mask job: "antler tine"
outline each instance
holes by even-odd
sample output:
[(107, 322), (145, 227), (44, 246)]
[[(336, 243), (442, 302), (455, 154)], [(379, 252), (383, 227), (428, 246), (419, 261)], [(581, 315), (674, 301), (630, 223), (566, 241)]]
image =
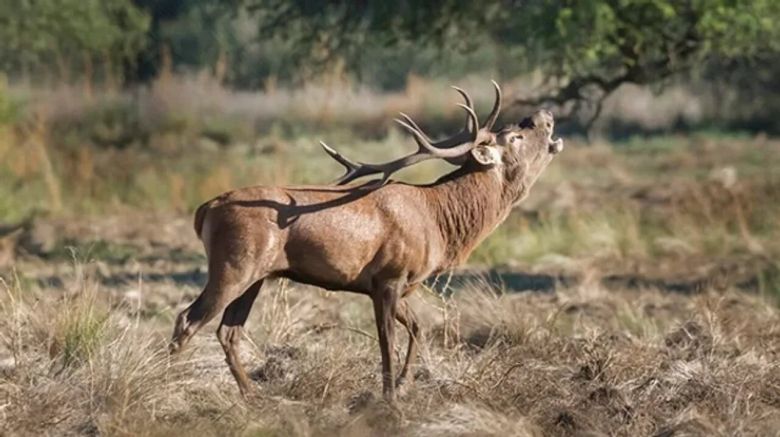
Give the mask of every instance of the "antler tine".
[(495, 100), (494, 105), (482, 128), (484, 129), (491, 130), (497, 120), (499, 113), (500, 113), (502, 96), (500, 87), (496, 81), (491, 80), (495, 90)]
[(339, 163), (344, 166), (347, 172), (352, 171), (359, 167), (359, 165), (345, 157), (338, 152), (334, 149), (327, 145), (324, 141), (320, 141), (319, 143), (326, 152)]
[(433, 142), (429, 136), (418, 126), (410, 116), (403, 112), (399, 112), (399, 114), (407, 123), (413, 127), (429, 142)]
[(360, 177), (382, 172), (380, 170), (376, 170), (370, 164), (357, 163), (350, 160), (329, 146), (324, 142), (320, 140), (320, 144), (327, 153), (345, 168), (345, 173), (333, 182), (337, 185), (342, 185)]
[(459, 87), (455, 86), (451, 86), (451, 88), (455, 90), (462, 95), (465, 101), (468, 106), (473, 108), (473, 102), (470, 96), (466, 91)]
[(471, 136), (471, 141), (475, 141), (478, 133), (477, 127), (479, 126), (478, 117), (476, 113), (473, 108), (473, 107), (462, 104), (456, 104), (465, 110), (468, 114), (468, 120), (473, 124), (474, 128), (468, 130), (468, 132)]
[[(467, 106), (473, 110), (473, 102), (469, 94), (464, 90), (456, 86), (451, 86), (451, 88), (457, 91), (464, 99)], [(477, 125), (473, 125), (469, 124), (473, 121), (468, 117), (466, 126), (468, 130), (477, 129)]]
[(447, 153), (449, 157), (465, 153), (473, 147), (471, 143), (475, 141), (479, 132), (475, 127), (478, 126), (478, 118), (472, 107), (459, 103), (458, 106), (464, 109), (467, 113), (467, 122), (466, 127), (458, 133), (448, 138), (435, 142), (430, 142), (427, 136), (414, 124), (405, 122), (396, 118), (395, 121), (403, 126), (412, 133), (414, 134), (416, 140), (422, 140), (423, 144), (419, 144), (424, 148), (429, 150), (436, 149), (440, 150), (445, 149), (457, 150), (458, 152)]
[(400, 125), (408, 131), (413, 134), (414, 139), (418, 145), (418, 150), (428, 150), (432, 152), (435, 150), (428, 140), (426, 135), (419, 130), (419, 129), (403, 120), (396, 118), (393, 121)]
[[(473, 101), (468, 93), (459, 87), (455, 86), (451, 86), (451, 88), (458, 92), (463, 98), (468, 109), (461, 104), (457, 104), (468, 111), (465, 128), (460, 133), (453, 137), (460, 140), (461, 136), (465, 136), (464, 132), (472, 132), (478, 130), (478, 119), (474, 111)], [(432, 140), (416, 123), (409, 115), (403, 112), (399, 112), (399, 114), (410, 127), (414, 128), (415, 137), (420, 136), (431, 145), (438, 148), (447, 147), (446, 139), (437, 143)]]
[[(419, 147), (419, 151), (426, 151), (436, 157), (443, 158), (455, 158), (463, 155), (472, 149), (477, 136), (478, 131), (468, 132), (464, 131), (452, 137), (433, 144), (427, 141), (424, 135), (420, 131), (404, 121), (399, 119), (395, 119), (396, 122), (413, 134), (415, 140)], [(477, 126), (477, 117), (474, 111), (466, 105), (458, 104), (467, 111), (470, 120)], [(465, 138), (466, 134), (469, 137)]]
[(412, 134), (418, 146), (418, 152), (422, 153), (426, 152), (436, 157), (447, 158), (451, 158), (457, 156), (462, 155), (461, 151), (453, 149), (441, 149), (431, 144), (426, 139), (424, 134), (402, 120), (398, 119), (393, 120)]

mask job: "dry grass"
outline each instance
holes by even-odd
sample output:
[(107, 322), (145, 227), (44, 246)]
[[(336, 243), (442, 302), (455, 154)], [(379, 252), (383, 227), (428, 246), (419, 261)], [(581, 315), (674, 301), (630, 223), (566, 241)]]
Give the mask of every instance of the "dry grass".
[[(607, 292), (597, 286), (584, 284), (550, 293), (501, 294), (477, 282), (447, 301), (421, 291), (412, 302), (427, 329), (414, 385), (400, 401), (400, 416), (379, 400), (378, 354), (368, 300), (359, 296), (328, 293), (281, 283), (267, 285), (252, 317), (242, 350), (256, 383), (257, 394), (247, 401), (240, 399), (211, 329), (206, 328), (180, 360), (171, 360), (164, 351), (173, 311), (146, 311), (159, 299), (174, 301), (182, 296), (168, 284), (136, 284), (135, 293), (116, 293), (100, 285), (77, 265), (58, 293), (12, 281), (2, 285), (0, 329), (2, 369), (0, 375), (0, 433), (9, 434), (184, 435), (188, 434), (295, 435), (773, 435), (780, 427), (780, 320), (778, 310), (752, 294), (734, 291), (682, 295), (651, 290)], [(187, 287), (185, 295), (191, 298), (198, 290)]]

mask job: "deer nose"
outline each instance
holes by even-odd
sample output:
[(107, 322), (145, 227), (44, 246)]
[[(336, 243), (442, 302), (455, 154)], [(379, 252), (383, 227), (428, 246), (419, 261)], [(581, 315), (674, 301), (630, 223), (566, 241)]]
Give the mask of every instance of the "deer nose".
[(563, 149), (564, 147), (563, 140), (559, 138), (557, 139), (549, 142), (548, 146), (548, 150), (550, 154), (555, 154), (560, 153)]

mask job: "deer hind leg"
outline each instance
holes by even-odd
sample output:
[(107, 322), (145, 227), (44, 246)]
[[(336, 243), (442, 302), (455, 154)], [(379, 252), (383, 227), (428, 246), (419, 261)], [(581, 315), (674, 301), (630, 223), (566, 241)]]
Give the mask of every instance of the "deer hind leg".
[(243, 327), (249, 315), (252, 306), (263, 284), (263, 280), (259, 280), (251, 285), (243, 294), (231, 302), (225, 310), (219, 327), (217, 331), (217, 336), (226, 356), (226, 361), (232, 374), (236, 380), (242, 395), (246, 396), (249, 391), (250, 383), (249, 379), (241, 362), (239, 356), (239, 345), (241, 337), (243, 333)]
[(194, 302), (177, 316), (171, 342), (169, 346), (169, 353), (174, 354), (180, 352), (200, 328), (206, 324), (224, 309), (238, 295), (247, 288), (248, 281), (245, 279), (248, 275), (243, 272), (225, 268), (221, 265), (212, 264), (209, 268), (209, 279), (203, 291)]
[(380, 347), (382, 366), (383, 395), (388, 402), (394, 403), (395, 397), (394, 365), (391, 352), (394, 346), (394, 328), (399, 290), (397, 286), (393, 284), (386, 284), (375, 289), (371, 296), (373, 303)]
[[(407, 352), (404, 364), (396, 380), (395, 384), (397, 388), (403, 387), (407, 381), (407, 375), (417, 356), (417, 344), (419, 340), (420, 330), (416, 315), (406, 301), (402, 300), (398, 302), (398, 308), (395, 317), (406, 329), (409, 335)], [(409, 381), (410, 383), (414, 380), (410, 377)]]

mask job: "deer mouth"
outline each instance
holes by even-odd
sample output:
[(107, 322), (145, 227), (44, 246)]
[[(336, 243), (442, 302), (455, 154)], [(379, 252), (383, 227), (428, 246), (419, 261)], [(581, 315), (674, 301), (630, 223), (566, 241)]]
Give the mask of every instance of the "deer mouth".
[(564, 148), (563, 141), (561, 138), (552, 139), (552, 135), (548, 144), (548, 149), (549, 153), (554, 155), (561, 152)]

